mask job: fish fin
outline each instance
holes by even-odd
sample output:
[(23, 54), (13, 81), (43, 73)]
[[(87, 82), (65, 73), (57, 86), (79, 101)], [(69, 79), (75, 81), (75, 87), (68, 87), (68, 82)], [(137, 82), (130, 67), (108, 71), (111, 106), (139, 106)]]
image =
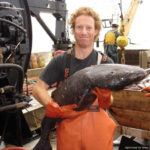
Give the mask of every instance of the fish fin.
[(58, 119), (54, 118), (50, 118), (45, 116), (42, 121), (41, 126), (41, 134), (40, 139), (33, 149), (34, 150), (52, 150), (52, 147), (50, 142), (49, 135), (52, 129), (55, 128), (56, 123)]
[(74, 110), (81, 110), (87, 107), (93, 103), (95, 101), (96, 97), (95, 95), (89, 92), (91, 90), (87, 89), (84, 91), (84, 93), (80, 99), (80, 100), (77, 105), (78, 107)]
[(78, 108), (76, 109), (80, 109), (80, 107), (81, 107), (83, 103), (85, 98), (89, 91), (87, 88), (84, 92), (84, 93), (80, 99), (80, 100), (77, 105), (78, 105)]

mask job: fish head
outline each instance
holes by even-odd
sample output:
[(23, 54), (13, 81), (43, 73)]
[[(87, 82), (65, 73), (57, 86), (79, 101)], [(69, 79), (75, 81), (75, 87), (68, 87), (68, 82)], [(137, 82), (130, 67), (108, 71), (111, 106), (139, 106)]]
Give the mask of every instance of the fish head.
[(141, 80), (145, 77), (146, 77), (147, 73), (144, 69), (136, 66), (121, 64), (103, 64), (99, 65), (91, 67), (91, 72), (89, 69), (87, 73), (90, 81), (91, 83), (92, 88), (95, 88), (93, 87), (97, 86), (102, 89), (109, 89), (113, 91), (116, 91), (121, 90), (125, 88), (125, 86), (127, 86)]

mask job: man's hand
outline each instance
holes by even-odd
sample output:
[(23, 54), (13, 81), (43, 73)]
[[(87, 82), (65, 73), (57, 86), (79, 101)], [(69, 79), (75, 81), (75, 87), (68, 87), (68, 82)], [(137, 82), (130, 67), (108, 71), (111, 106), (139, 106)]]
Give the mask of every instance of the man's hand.
[(77, 111), (73, 110), (78, 107), (77, 106), (76, 104), (69, 105), (59, 106), (55, 101), (51, 99), (51, 101), (47, 104), (46, 109), (46, 115), (47, 117), (56, 118), (68, 118), (76, 116), (84, 113), (88, 111), (86, 110), (81, 111)]
[(99, 105), (101, 108), (108, 108), (111, 104), (113, 100), (112, 93), (110, 90), (106, 89), (101, 89), (97, 87), (95, 87), (95, 90), (91, 90), (91, 94), (92, 93), (96, 95), (98, 99)]
[(146, 97), (150, 97), (150, 87), (146, 87), (142, 89), (141, 92), (146, 92), (144, 91), (149, 92), (145, 94)]

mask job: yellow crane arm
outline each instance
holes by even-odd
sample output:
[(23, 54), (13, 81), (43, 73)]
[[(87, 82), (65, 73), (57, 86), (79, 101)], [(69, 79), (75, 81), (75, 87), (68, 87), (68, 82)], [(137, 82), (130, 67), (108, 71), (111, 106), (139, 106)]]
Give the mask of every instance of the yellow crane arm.
[(125, 25), (124, 26), (125, 30), (124, 35), (126, 35), (126, 37), (129, 33), (133, 20), (138, 6), (140, 2), (140, 0), (132, 0), (130, 4), (130, 6), (128, 11), (125, 16), (124, 21)]

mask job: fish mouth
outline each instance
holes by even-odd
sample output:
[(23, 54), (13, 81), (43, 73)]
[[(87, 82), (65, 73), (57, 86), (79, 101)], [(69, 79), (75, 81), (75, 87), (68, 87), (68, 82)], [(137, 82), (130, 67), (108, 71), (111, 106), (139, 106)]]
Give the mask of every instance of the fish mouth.
[[(150, 69), (148, 69), (148, 72), (145, 70), (146, 73), (146, 76), (142, 78), (139, 77), (139, 80), (137, 81), (132, 83), (133, 83), (124, 87), (125, 90), (135, 90), (135, 91), (141, 90), (142, 88), (147, 87), (145, 86), (145, 82), (148, 82), (146, 81), (149, 77), (150, 76)], [(149, 73), (148, 73), (149, 72)]]
[(145, 73), (150, 74), (150, 68), (144, 70), (147, 72)]

